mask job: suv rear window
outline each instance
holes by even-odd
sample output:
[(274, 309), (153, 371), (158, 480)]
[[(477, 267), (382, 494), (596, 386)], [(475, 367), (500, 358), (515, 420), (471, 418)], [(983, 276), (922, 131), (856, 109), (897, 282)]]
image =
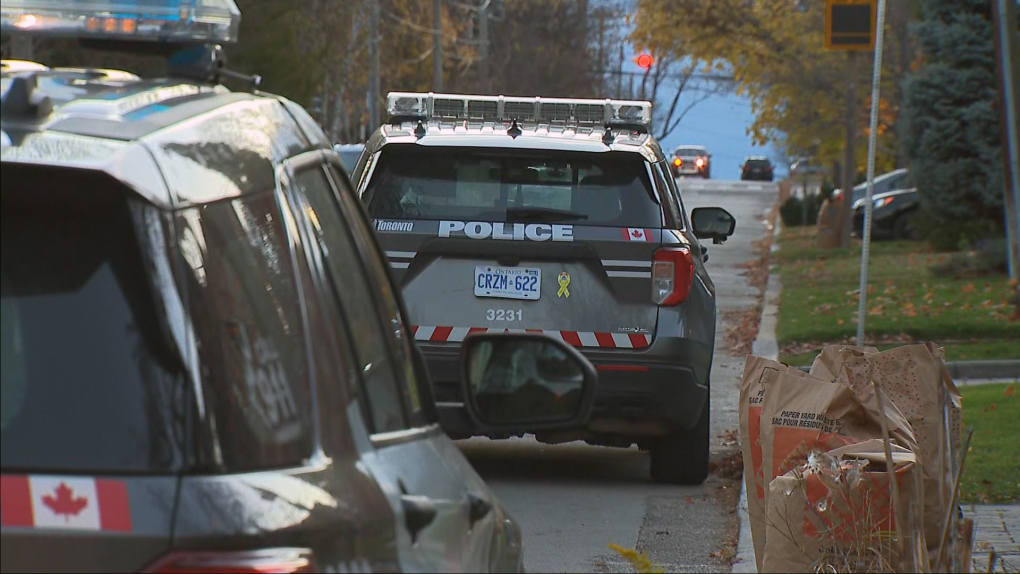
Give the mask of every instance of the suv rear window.
[(767, 159), (747, 159), (746, 164), (750, 167), (767, 167), (771, 165), (770, 161)]
[(72, 182), (47, 173), (46, 178), (15, 178), (16, 167), (3, 167), (2, 254), (0, 261), (0, 311), (2, 327), (2, 406), (0, 464), (5, 472), (167, 473), (182, 467), (189, 392), (182, 371), (182, 363), (162, 318), (165, 314), (155, 296), (154, 279), (149, 273), (158, 248), (149, 239), (152, 225), (160, 226), (155, 208), (110, 189), (118, 185), (77, 175)]
[[(581, 216), (563, 219), (577, 225), (632, 227), (660, 227), (662, 223), (660, 207), (653, 195), (645, 161), (640, 155), (628, 152), (566, 152), (550, 150), (515, 150), (476, 148), (429, 148), (412, 144), (391, 144), (385, 147), (365, 194), (370, 214), (375, 218), (428, 220), (437, 219), (507, 221), (507, 209), (529, 208), (570, 211)], [(514, 213), (513, 221), (526, 221)], [(545, 216), (542, 221), (554, 221)]]

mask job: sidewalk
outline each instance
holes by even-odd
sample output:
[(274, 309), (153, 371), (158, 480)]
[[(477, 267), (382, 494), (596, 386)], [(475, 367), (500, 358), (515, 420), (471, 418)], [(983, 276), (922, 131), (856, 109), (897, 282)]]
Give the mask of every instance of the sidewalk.
[[(964, 515), (975, 520), (975, 543), (972, 559), (972, 572), (1020, 572), (1020, 505), (963, 505)], [(994, 570), (989, 570), (989, 561), (993, 550), (996, 556)]]
[[(1020, 504), (1000, 505), (972, 505), (961, 505), (965, 516), (973, 518), (975, 523), (975, 536), (971, 572), (1003, 572), (1020, 573)], [(779, 296), (782, 286), (777, 274), (770, 273), (766, 289), (759, 332), (751, 353), (778, 361), (779, 348), (776, 338), (776, 330)], [(756, 573), (756, 566), (747, 507), (747, 494), (741, 479), (741, 495), (737, 511), (739, 523), (739, 539), (736, 557), (732, 565), (732, 573)], [(994, 568), (989, 571), (989, 560), (993, 550), (996, 556)], [(985, 381), (974, 380), (971, 384), (980, 384)], [(779, 228), (778, 223), (775, 231), (778, 236)], [(773, 251), (777, 250), (778, 245), (773, 245)]]

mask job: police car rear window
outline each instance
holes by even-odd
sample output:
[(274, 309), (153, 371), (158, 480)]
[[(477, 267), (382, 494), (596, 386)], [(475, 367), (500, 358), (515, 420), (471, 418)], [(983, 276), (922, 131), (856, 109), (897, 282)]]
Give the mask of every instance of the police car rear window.
[(654, 197), (645, 162), (638, 154), (627, 152), (586, 153), (545, 150), (515, 150), (459, 147), (429, 148), (412, 144), (392, 144), (385, 147), (365, 193), (370, 214), (376, 218), (415, 220), (475, 220), (506, 222), (508, 208), (514, 213), (513, 221), (527, 220), (528, 216), (521, 217), (521, 210), (534, 210), (535, 221), (555, 221), (545, 210), (561, 210), (574, 215), (565, 219), (576, 225), (661, 228), (662, 217), (659, 203)]

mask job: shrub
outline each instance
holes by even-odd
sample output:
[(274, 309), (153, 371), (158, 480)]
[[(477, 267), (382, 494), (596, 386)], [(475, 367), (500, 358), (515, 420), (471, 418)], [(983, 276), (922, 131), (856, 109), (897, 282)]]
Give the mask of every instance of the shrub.
[(930, 266), (931, 273), (940, 276), (946, 276), (959, 279), (980, 277), (995, 274), (1005, 273), (1008, 269), (1008, 256), (1006, 239), (994, 239), (981, 241), (970, 249), (953, 254), (944, 262)]
[(780, 213), (782, 220), (784, 226), (791, 227), (800, 226), (804, 224), (803, 215), (804, 217), (803, 209), (805, 201), (807, 204), (807, 225), (816, 225), (819, 210), (824, 199), (822, 195), (816, 194), (810, 194), (804, 199), (798, 196), (790, 197), (780, 208)]

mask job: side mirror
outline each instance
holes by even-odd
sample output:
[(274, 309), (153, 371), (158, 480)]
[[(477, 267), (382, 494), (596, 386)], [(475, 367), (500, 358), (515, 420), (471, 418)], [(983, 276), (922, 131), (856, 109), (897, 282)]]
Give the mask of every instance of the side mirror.
[(724, 209), (716, 207), (707, 207), (703, 208), (696, 208), (691, 211), (690, 217), (695, 235), (700, 239), (712, 239), (715, 244), (721, 244), (734, 233), (736, 223), (734, 217)]
[(465, 406), (475, 428), (483, 432), (524, 432), (576, 428), (584, 425), (591, 415), (597, 383), (597, 374), (593, 365), (577, 350), (561, 341), (538, 333), (480, 334), (467, 336), (463, 343), (461, 358), (462, 363)]

